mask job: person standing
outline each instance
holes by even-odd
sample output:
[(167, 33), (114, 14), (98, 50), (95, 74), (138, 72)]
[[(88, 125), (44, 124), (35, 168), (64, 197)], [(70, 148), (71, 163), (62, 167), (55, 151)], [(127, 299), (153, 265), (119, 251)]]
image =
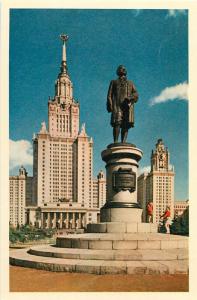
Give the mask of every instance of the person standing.
[(147, 222), (149, 223), (153, 223), (153, 203), (151, 200), (147, 205)]
[(171, 207), (167, 206), (165, 211), (163, 215), (160, 216), (160, 218), (163, 218), (165, 225), (167, 235), (168, 234), (170, 234), (170, 226), (172, 223), (170, 208)]

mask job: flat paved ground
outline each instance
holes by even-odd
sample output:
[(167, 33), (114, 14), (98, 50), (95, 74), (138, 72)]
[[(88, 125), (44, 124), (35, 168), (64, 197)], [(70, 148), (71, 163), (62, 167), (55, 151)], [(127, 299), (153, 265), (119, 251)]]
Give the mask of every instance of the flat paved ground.
[(10, 266), (10, 291), (13, 292), (82, 292), (144, 292), (148, 291), (151, 292), (188, 292), (189, 286), (189, 282), (188, 275), (181, 274), (177, 275), (99, 275), (79, 273), (70, 273), (52, 272), (33, 269), (13, 266)]

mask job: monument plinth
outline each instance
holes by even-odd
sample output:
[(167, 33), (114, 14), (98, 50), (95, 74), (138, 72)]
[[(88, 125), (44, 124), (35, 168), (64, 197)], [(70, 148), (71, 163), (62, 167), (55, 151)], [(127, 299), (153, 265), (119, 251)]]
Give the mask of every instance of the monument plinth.
[(137, 176), (138, 162), (142, 156), (142, 151), (132, 144), (128, 143), (115, 143), (109, 145), (101, 154), (102, 158), (106, 163), (107, 196), (105, 205), (101, 209), (101, 222), (141, 222), (142, 209), (141, 208), (137, 201)]

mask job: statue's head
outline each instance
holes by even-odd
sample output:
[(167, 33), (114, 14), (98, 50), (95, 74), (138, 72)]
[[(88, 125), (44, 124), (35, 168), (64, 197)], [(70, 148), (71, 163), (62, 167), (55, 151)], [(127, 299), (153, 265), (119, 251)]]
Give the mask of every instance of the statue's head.
[(124, 75), (125, 77), (127, 75), (127, 71), (125, 66), (121, 65), (119, 65), (116, 72), (117, 75), (120, 76)]

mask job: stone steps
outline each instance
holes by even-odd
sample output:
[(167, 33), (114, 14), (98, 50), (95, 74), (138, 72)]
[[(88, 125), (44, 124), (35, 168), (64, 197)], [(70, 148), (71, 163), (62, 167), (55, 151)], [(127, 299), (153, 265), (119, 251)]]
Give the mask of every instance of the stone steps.
[(58, 237), (56, 240), (56, 247), (67, 248), (92, 249), (99, 250), (119, 250), (123, 249), (128, 250), (133, 250), (137, 249), (140, 250), (145, 249), (152, 250), (179, 249), (188, 248), (188, 238), (183, 236), (169, 235), (166, 234), (152, 233), (94, 233), (89, 233), (85, 234), (76, 234), (65, 236)]
[(88, 224), (87, 225), (87, 232), (90, 233), (136, 233), (140, 232), (147, 233), (156, 233), (158, 230), (158, 225), (155, 223), (146, 223), (128, 222), (122, 223), (124, 222), (100, 222), (102, 223)]
[(36, 246), (31, 248), (28, 252), (30, 254), (40, 256), (58, 258), (70, 259), (93, 260), (111, 260), (134, 261), (147, 261), (180, 260), (184, 260), (188, 259), (188, 249), (179, 249), (149, 250), (145, 249), (141, 250), (129, 250), (125, 249), (119, 250), (102, 250), (82, 249), (78, 248), (74, 249), (68, 248), (58, 248), (51, 245), (48, 246), (45, 245), (41, 246)]
[(188, 273), (188, 237), (155, 233), (119, 233), (96, 233), (74, 234), (58, 237), (56, 240), (56, 245), (44, 245), (33, 247), (30, 249), (24, 249), (11, 251), (10, 260), (10, 264), (21, 266), (53, 271), (70, 272), (79, 272), (99, 274), (164, 274)]
[(101, 260), (67, 259), (63, 258), (47, 257), (28, 254), (27, 249), (21, 249), (17, 250), (11, 251), (10, 260), (10, 265), (20, 266), (39, 269), (58, 272), (78, 272), (98, 274), (100, 275), (103, 274), (173, 274), (188, 273), (188, 260), (184, 259), (183, 260), (179, 260), (145, 261), (147, 260), (141, 261), (135, 260), (131, 261), (117, 260)]

